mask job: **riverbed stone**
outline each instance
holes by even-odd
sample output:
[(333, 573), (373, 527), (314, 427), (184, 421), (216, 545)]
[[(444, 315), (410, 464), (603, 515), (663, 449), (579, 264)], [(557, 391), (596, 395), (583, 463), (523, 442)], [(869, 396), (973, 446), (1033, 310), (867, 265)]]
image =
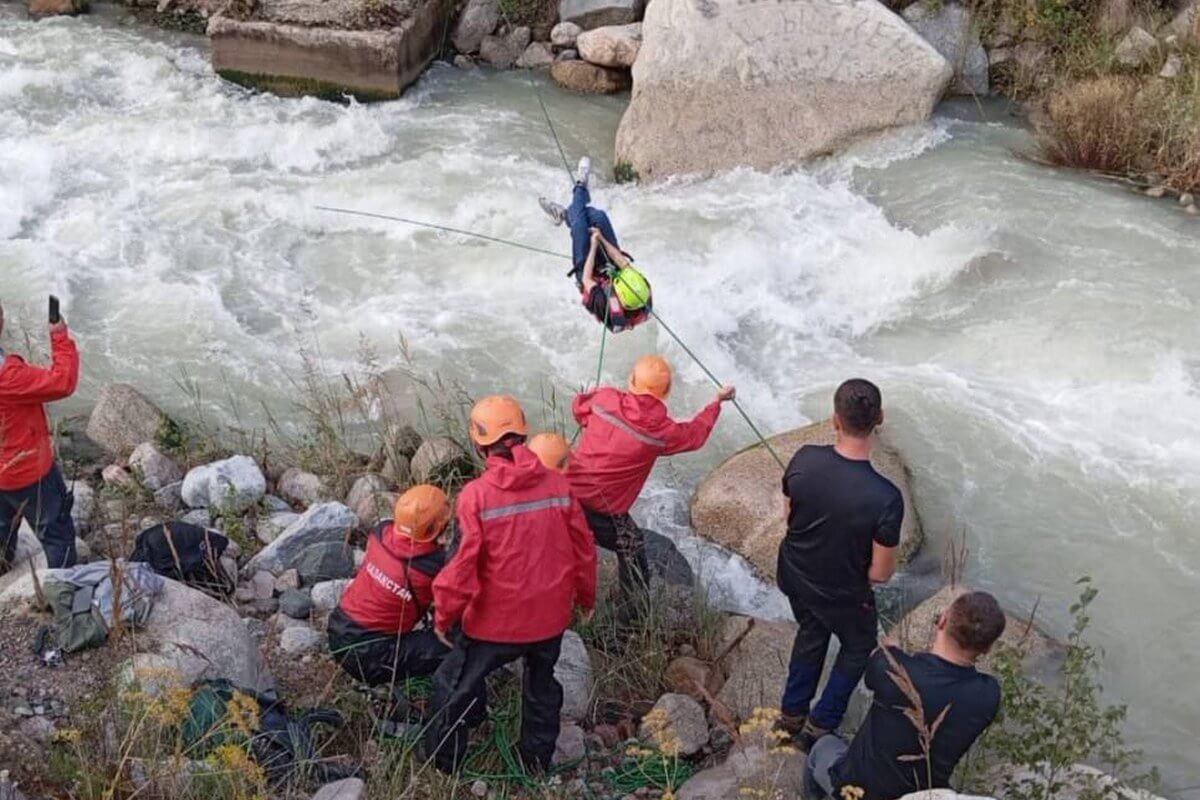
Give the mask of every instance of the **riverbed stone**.
[(156, 506), (160, 509), (169, 513), (174, 513), (184, 509), (184, 504), (182, 500), (182, 491), (183, 481), (179, 480), (166, 485), (154, 492), (154, 501)]
[(550, 66), (554, 60), (554, 54), (549, 43), (539, 41), (530, 43), (516, 63), (517, 68), (528, 69), (538, 69)]
[(124, 457), (128, 455), (141, 443), (154, 440), (167, 419), (166, 415), (155, 405), (132, 386), (125, 384), (108, 384), (101, 389), (88, 422), (86, 433), (89, 438), (111, 455)]
[(356, 528), (358, 520), (352, 511), (340, 503), (324, 503), (312, 507), (297, 519), (275, 539), (256, 554), (247, 565), (249, 569), (264, 569), (277, 573), (292, 567), (294, 561), (309, 545), (325, 542), (344, 542), (348, 533)]
[(612, 94), (627, 90), (630, 85), (630, 78), (627, 71), (603, 67), (580, 60), (558, 60), (551, 66), (551, 76), (558, 85), (576, 92), (591, 94)]
[(479, 52), (484, 37), (493, 33), (501, 20), (500, 0), (469, 0), (461, 13), (451, 36), (451, 40), (456, 50), (465, 54), (473, 54)]
[(433, 437), (422, 442), (411, 461), (411, 474), (413, 482), (418, 484), (456, 481), (473, 473), (473, 465), (468, 455), (458, 443), (447, 437)]
[(87, 0), (27, 0), (27, 11), (31, 17), (36, 18), (53, 16), (74, 15), (86, 12), (88, 8)]
[(91, 528), (96, 508), (95, 497), (95, 490), (83, 480), (68, 481), (68, 487), (73, 494), (74, 500), (71, 510), (71, 517), (79, 534), (86, 536)]
[(106, 486), (119, 489), (128, 489), (133, 488), (136, 484), (134, 477), (126, 468), (118, 464), (111, 464), (104, 467), (101, 473), (101, 479)]
[(556, 747), (551, 762), (553, 766), (577, 762), (587, 757), (587, 743), (586, 734), (578, 724), (568, 722), (561, 725), (559, 735), (556, 741)]
[(184, 479), (181, 493), (184, 503), (191, 508), (206, 508), (223, 515), (238, 514), (249, 510), (262, 499), (266, 491), (266, 479), (257, 463), (250, 456), (238, 455), (227, 459), (196, 467), (189, 471)]
[(289, 511), (271, 513), (265, 517), (258, 520), (255, 525), (255, 537), (264, 544), (270, 544), (300, 518), (300, 514)]
[(319, 583), (312, 587), (311, 598), (314, 610), (320, 613), (327, 614), (333, 611), (339, 603), (343, 594), (350, 583), (350, 579), (340, 579)]
[(797, 0), (787, 3), (747, 3), (736, 0), (656, 0), (649, 5), (643, 25), (643, 42), (633, 69), (633, 95), (617, 132), (616, 157), (646, 181), (686, 173), (709, 174), (742, 166), (765, 170), (832, 152), (867, 134), (927, 120), (953, 74), (952, 68), (937, 51), (901, 19), (875, 0), (836, 4), (825, 0)]
[(326, 581), (352, 577), (355, 571), (355, 566), (352, 548), (343, 541), (327, 541), (310, 544), (294, 559), (289, 564), (289, 568), (296, 570), (301, 585), (309, 586)]
[(580, 26), (572, 22), (560, 22), (552, 28), (550, 36), (550, 41), (553, 46), (557, 48), (573, 48), (580, 33), (584, 32)]
[(304, 508), (317, 504), (328, 498), (328, 492), (321, 478), (314, 474), (296, 467), (292, 467), (286, 470), (277, 482), (276, 491), (286, 501)]
[[(691, 521), (696, 532), (742, 555), (766, 578), (774, 580), (779, 546), (786, 531), (786, 498), (780, 490), (782, 470), (768, 451), (759, 444), (734, 455), (711, 472), (699, 486), (691, 503)], [(910, 488), (907, 468), (897, 450), (884, 439), (876, 440), (871, 460), (872, 466), (901, 490), (905, 511), (898, 551), (899, 562), (905, 563), (917, 552), (924, 537)], [(835, 435), (832, 422), (828, 420), (770, 438), (771, 447), (786, 463), (802, 445), (832, 445)]]
[(376, 473), (367, 473), (357, 478), (352, 485), (345, 499), (345, 506), (353, 509), (364, 499), (376, 494), (389, 491), (392, 487), (383, 475)]
[(634, 64), (642, 41), (642, 23), (632, 23), (627, 25), (599, 27), (582, 33), (577, 37), (575, 45), (582, 59), (590, 63), (610, 68), (629, 68)]
[(727, 711), (737, 722), (749, 719), (758, 708), (777, 708), (784, 688), (791, 651), (797, 627), (793, 622), (775, 622), (738, 616), (733, 616), (727, 619), (722, 632), (721, 648), (722, 652), (743, 634), (752, 621), (753, 626), (723, 661), (722, 666), (726, 673), (726, 679), (716, 699), (722, 706), (719, 714), (714, 708), (714, 715), (719, 717)]
[[(554, 675), (563, 688), (563, 703), (560, 713), (562, 719), (577, 722), (585, 718), (591, 706), (591, 699), (594, 686), (594, 676), (589, 653), (581, 637), (574, 630), (567, 630), (563, 636), (560, 656), (555, 666)], [(509, 669), (520, 678), (523, 674), (523, 664), (519, 660), (509, 665)]]
[(1156, 51), (1159, 45), (1155, 37), (1143, 28), (1135, 25), (1119, 42), (1115, 51), (1115, 56), (1120, 63), (1127, 66), (1140, 66), (1146, 63)]
[(949, 86), (949, 93), (960, 95), (986, 95), (989, 90), (989, 64), (987, 55), (980, 41), (971, 10), (958, 2), (947, 2), (936, 6), (918, 1), (903, 10), (903, 18), (949, 62), (954, 71), (954, 77)]
[(323, 785), (312, 798), (312, 800), (363, 800), (367, 795), (365, 782), (359, 778), (347, 778)]
[[(531, 41), (531, 31), (529, 27), (521, 26), (513, 29), (502, 35), (490, 35), (483, 38), (479, 51), (480, 58), (497, 69), (505, 70), (513, 67)], [(422, 452), (418, 448), (417, 457)]]
[(696, 700), (686, 694), (669, 693), (660, 697), (644, 718), (639, 729), (639, 735), (641, 739), (662, 752), (687, 757), (699, 752), (709, 741), (709, 729), (704, 709)]
[(142, 484), (153, 493), (168, 485), (181, 481), (184, 477), (184, 472), (176, 461), (163, 453), (154, 442), (144, 442), (135, 448), (129, 458), (128, 465), (130, 470), (140, 478)]
[(279, 610), (281, 614), (293, 619), (308, 619), (313, 609), (313, 603), (309, 594), (300, 590), (290, 589), (283, 592), (279, 598)]
[(300, 625), (286, 628), (280, 633), (279, 644), (281, 650), (288, 655), (295, 657), (317, 651), (324, 644), (324, 636), (309, 626)]
[(698, 772), (685, 782), (676, 794), (677, 800), (714, 800), (743, 796), (742, 788), (770, 787), (768, 793), (772, 797), (795, 798), (804, 797), (802, 782), (805, 756), (795, 748), (781, 748), (759, 736), (752, 742), (744, 740), (733, 748), (725, 762)]
[(640, 20), (646, 8), (646, 0), (559, 0), (559, 19), (564, 22), (574, 23), (584, 30), (605, 26), (629, 24)]

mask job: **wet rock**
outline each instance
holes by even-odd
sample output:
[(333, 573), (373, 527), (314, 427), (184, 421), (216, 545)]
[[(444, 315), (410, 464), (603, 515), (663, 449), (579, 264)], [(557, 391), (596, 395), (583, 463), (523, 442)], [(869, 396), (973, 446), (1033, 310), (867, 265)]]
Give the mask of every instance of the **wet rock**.
[(1179, 197), (1179, 204), (1186, 206), (1194, 204), (1195, 200), (1194, 195), (1189, 192), (1182, 192)]
[(284, 472), (277, 483), (276, 490), (283, 499), (293, 504), (306, 508), (319, 503), (327, 499), (327, 490), (321, 478), (309, 472), (293, 467)]
[(553, 46), (557, 48), (573, 48), (580, 33), (584, 32), (580, 26), (572, 22), (560, 22), (552, 28), (550, 36), (550, 41)]
[(639, 730), (639, 737), (663, 753), (674, 753), (685, 757), (698, 753), (709, 741), (709, 730), (704, 710), (697, 701), (685, 694), (670, 693), (662, 696), (643, 720)]
[(586, 736), (582, 728), (573, 723), (566, 723), (561, 726), (554, 753), (552, 757), (552, 765), (556, 766), (579, 761), (587, 757), (587, 747)]
[(136, 482), (132, 474), (122, 466), (116, 464), (112, 464), (107, 466), (102, 470), (101, 477), (105, 485), (119, 489), (124, 488), (132, 488), (136, 486)]
[(478, 53), (483, 39), (494, 32), (501, 19), (499, 0), (468, 0), (455, 26), (451, 39), (455, 49), (464, 54)]
[(820, 0), (802, 0), (769, 6), (725, 0), (656, 0), (648, 6), (643, 26), (643, 42), (633, 72), (634, 91), (616, 136), (616, 160), (627, 162), (642, 179), (656, 180), (683, 173), (709, 174), (741, 166), (765, 170), (832, 152), (865, 134), (927, 120), (953, 74), (952, 68), (941, 55), (902, 20), (878, 2), (831, 3)]
[[(779, 546), (786, 531), (786, 499), (780, 490), (781, 469), (762, 445), (738, 453), (713, 470), (698, 487), (691, 506), (691, 520), (696, 532), (742, 555), (768, 579), (774, 579)], [(908, 470), (897, 451), (885, 442), (877, 442), (871, 460), (872, 466), (899, 488), (906, 504), (898, 554), (901, 563), (908, 561), (920, 547), (923, 535), (909, 485)], [(773, 437), (768, 441), (785, 462), (802, 446), (807, 444), (824, 445), (834, 443), (833, 423), (826, 421)]]
[(53, 16), (74, 15), (86, 12), (88, 8), (87, 0), (27, 0), (27, 9), (30, 17), (37, 18)]
[(601, 66), (617, 68), (628, 68), (633, 66), (642, 42), (642, 23), (632, 23), (627, 25), (602, 27), (593, 29), (580, 34), (575, 44), (583, 60)]
[(547, 67), (554, 62), (554, 55), (549, 44), (545, 42), (531, 42), (516, 63), (517, 68), (528, 69), (535, 69)]
[(1194, 203), (1188, 205), (1185, 209), (1186, 213), (1191, 216), (1195, 216), (1200, 215), (1200, 207)]
[(154, 492), (154, 502), (157, 507), (169, 513), (174, 513), (184, 509), (184, 504), (182, 498), (182, 491), (183, 481), (179, 480), (166, 485)]
[(679, 551), (672, 540), (656, 532), (643, 529), (642, 533), (645, 542), (647, 559), (652, 576), (657, 577), (671, 585), (691, 588), (695, 582), (694, 572), (687, 560)]
[(282, 592), (279, 598), (279, 612), (290, 618), (298, 620), (305, 620), (309, 618), (313, 609), (313, 603), (309, 595), (301, 591), (288, 589)]
[[(479, 53), (481, 58), (497, 69), (505, 70), (513, 67), (531, 41), (531, 32), (528, 27), (520, 26), (501, 36), (486, 35), (481, 42)], [(418, 483), (424, 483), (427, 479), (419, 477), (418, 467), (415, 462), (419, 459), (425, 447), (430, 442), (425, 442), (414, 456), (413, 473)]]
[(135, 448), (129, 459), (129, 468), (151, 492), (156, 492), (166, 486), (181, 481), (184, 477), (184, 472), (175, 460), (162, 453), (153, 442), (144, 442)]
[(1167, 189), (1163, 184), (1149, 187), (1145, 190), (1144, 194), (1148, 197), (1156, 199), (1159, 199), (1165, 196)]
[(309, 586), (326, 581), (352, 577), (355, 571), (352, 548), (343, 542), (318, 542), (308, 546), (294, 559), (288, 565), (289, 569), (297, 571), (301, 585)]
[(116, 456), (126, 456), (143, 442), (155, 440), (159, 431), (168, 419), (162, 411), (134, 388), (126, 384), (108, 384), (101, 389), (89, 419), (86, 431), (88, 437), (110, 454)]
[[(751, 718), (756, 708), (777, 708), (785, 685), (792, 646), (797, 628), (795, 624), (754, 620), (754, 627), (726, 657), (722, 665), (728, 676), (716, 699), (739, 721)], [(747, 617), (734, 616), (727, 620), (723, 631), (721, 650), (725, 648), (743, 632), (750, 621)]]
[(314, 610), (320, 613), (326, 614), (334, 610), (338, 605), (343, 594), (351, 581), (347, 578), (319, 583), (312, 587), (311, 598)]
[(325, 503), (310, 508), (269, 544), (251, 559), (249, 566), (253, 569), (264, 569), (274, 572), (279, 572), (292, 567), (292, 563), (309, 545), (325, 542), (344, 542), (348, 533), (356, 527), (358, 520), (352, 511), (339, 503)]
[(320, 649), (325, 641), (321, 633), (308, 626), (295, 626), (284, 629), (280, 635), (279, 642), (280, 649), (289, 656), (295, 657), (314, 652)]
[(366, 796), (366, 786), (363, 780), (356, 778), (349, 778), (326, 784), (320, 788), (311, 800), (363, 800)]
[(194, 468), (188, 472), (184, 479), (181, 494), (186, 505), (191, 508), (206, 508), (224, 515), (241, 513), (253, 507), (264, 497), (266, 490), (266, 478), (253, 458), (238, 454), (230, 458)]
[(264, 544), (270, 544), (299, 519), (301, 515), (290, 511), (272, 513), (265, 518), (259, 519), (255, 526), (255, 537)]
[(1117, 60), (1122, 64), (1128, 66), (1140, 66), (1146, 63), (1158, 47), (1158, 43), (1154, 36), (1141, 27), (1134, 26), (1121, 40), (1118, 44), (1115, 53)]
[(646, 7), (645, 0), (559, 0), (559, 19), (564, 22), (574, 23), (584, 30), (606, 26), (623, 25), (639, 21)]
[(954, 70), (954, 78), (948, 90), (950, 94), (967, 95), (986, 95), (989, 90), (989, 64), (987, 55), (979, 39), (977, 27), (971, 10), (958, 2), (949, 2), (935, 6), (924, 3), (914, 3), (903, 10), (903, 18), (947, 60)]
[(474, 467), (467, 453), (452, 439), (445, 437), (436, 437), (424, 441), (411, 459), (411, 471), (412, 481), (418, 484), (448, 482), (473, 474)]
[(599, 66), (580, 60), (558, 60), (551, 66), (551, 76), (558, 85), (576, 92), (595, 94), (612, 94), (626, 90), (630, 87), (631, 81), (628, 72)]

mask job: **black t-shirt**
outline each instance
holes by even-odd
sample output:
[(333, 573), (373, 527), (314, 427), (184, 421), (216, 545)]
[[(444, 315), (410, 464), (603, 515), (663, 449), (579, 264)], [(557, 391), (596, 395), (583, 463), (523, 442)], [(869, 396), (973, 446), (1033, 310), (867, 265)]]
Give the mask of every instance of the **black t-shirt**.
[(781, 544), (777, 568), (777, 582), (784, 593), (804, 601), (829, 605), (857, 605), (872, 599), (868, 574), (874, 542), (886, 547), (898, 546), (904, 511), (903, 498), (898, 488), (875, 470), (869, 461), (846, 459), (831, 446), (805, 445), (796, 452), (783, 477), (783, 491), (790, 501), (787, 534)]
[(871, 657), (865, 676), (865, 686), (874, 692), (873, 704), (846, 755), (830, 772), (835, 788), (847, 785), (858, 786), (865, 791), (864, 800), (894, 800), (904, 795), (932, 788), (947, 788), (955, 766), (994, 719), (1000, 706), (1001, 690), (995, 678), (971, 667), (955, 664), (930, 653), (910, 655), (897, 648), (888, 649), (911, 679), (921, 697), (926, 727), (931, 726), (948, 705), (948, 710), (934, 737), (928, 762), (924, 757), (915, 728), (903, 711), (911, 705), (890, 675), (892, 668), (881, 649)]

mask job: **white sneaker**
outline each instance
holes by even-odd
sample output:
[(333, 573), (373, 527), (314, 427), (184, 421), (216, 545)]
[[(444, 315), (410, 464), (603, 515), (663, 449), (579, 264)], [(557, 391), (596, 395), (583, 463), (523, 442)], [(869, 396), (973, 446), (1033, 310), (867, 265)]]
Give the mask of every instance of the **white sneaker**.
[(583, 156), (579, 160), (575, 177), (576, 183), (587, 187), (590, 178), (591, 162), (589, 156)]
[(563, 206), (553, 202), (544, 197), (539, 197), (538, 203), (542, 209), (552, 220), (556, 225), (560, 225), (564, 223), (566, 218), (566, 210)]

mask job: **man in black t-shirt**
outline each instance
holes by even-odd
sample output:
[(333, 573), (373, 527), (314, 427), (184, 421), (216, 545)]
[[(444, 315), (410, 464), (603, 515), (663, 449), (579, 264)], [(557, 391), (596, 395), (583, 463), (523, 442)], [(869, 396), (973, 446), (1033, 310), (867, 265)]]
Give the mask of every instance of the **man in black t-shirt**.
[[(840, 796), (842, 786), (861, 787), (863, 800), (890, 800), (928, 789), (947, 788), (955, 766), (996, 717), (1001, 701), (1001, 690), (995, 678), (976, 670), (975, 662), (990, 650), (1005, 628), (1006, 619), (993, 595), (983, 592), (971, 592), (960, 595), (938, 619), (936, 638), (930, 652), (910, 655), (888, 643), (872, 656), (866, 673), (866, 687), (874, 692), (873, 705), (860, 729), (850, 744), (835, 735), (823, 736), (811, 749), (806, 767), (805, 788), (809, 800)], [(900, 688), (905, 673), (920, 696), (923, 727), (930, 730), (939, 721), (927, 754), (923, 752), (916, 728), (904, 712), (914, 705)]]
[[(877, 621), (872, 583), (885, 583), (893, 574), (904, 509), (901, 491), (871, 466), (872, 435), (883, 419), (880, 389), (867, 380), (854, 379), (844, 382), (835, 392), (833, 421), (837, 442), (831, 446), (805, 445), (795, 454), (783, 477), (783, 490), (790, 502), (787, 533), (780, 546), (776, 582), (788, 598), (799, 627), (792, 651), (787, 682), (781, 704), (781, 727), (794, 736), (801, 749), (807, 750), (818, 738), (838, 728), (877, 641)], [(840, 649), (823, 694), (811, 708), (832, 635), (838, 637)]]

